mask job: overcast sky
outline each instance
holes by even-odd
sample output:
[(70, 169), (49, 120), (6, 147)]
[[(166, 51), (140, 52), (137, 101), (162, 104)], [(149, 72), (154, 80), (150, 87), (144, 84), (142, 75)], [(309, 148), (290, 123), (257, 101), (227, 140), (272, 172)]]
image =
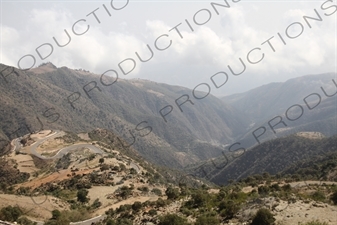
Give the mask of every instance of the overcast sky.
[[(24, 55), (33, 55), (36, 60), (35, 67), (48, 60), (58, 67), (65, 66), (76, 69), (81, 68), (99, 74), (109, 70), (115, 70), (120, 78), (140, 78), (193, 88), (200, 83), (208, 83), (212, 89), (212, 95), (226, 95), (247, 90), (267, 83), (281, 81), (304, 75), (337, 71), (336, 65), (337, 15), (336, 1), (287, 1), (279, 0), (263, 1), (243, 0), (236, 3), (229, 0), (230, 9), (216, 5), (211, 6), (211, 2), (226, 5), (225, 1), (196, 1), (152, 0), (86, 1), (48, 1), (8, 0), (1, 2), (1, 48), (0, 63), (17, 67), (21, 56), (20, 67), (25, 68), (33, 66), (33, 57)], [(216, 89), (210, 79), (215, 74), (222, 71), (228, 74), (228, 84)], [(246, 66), (245, 72), (238, 76), (234, 76), (227, 66), (238, 72), (243, 68), (238, 58), (243, 60)], [(147, 43), (151, 48), (154, 55), (148, 62), (141, 62), (135, 54), (136, 51), (144, 60), (150, 58), (150, 51), (146, 48)], [(323, 21), (308, 20), (311, 29), (302, 16), (317, 17), (315, 9)], [(69, 41), (64, 29), (69, 33), (71, 40), (67, 46), (58, 47), (53, 37), (62, 45)], [(124, 76), (118, 64), (128, 58), (134, 59), (124, 61), (120, 66), (127, 72), (134, 67), (133, 71)], [(157, 48), (165, 48), (172, 41), (171, 45), (165, 50), (158, 50), (155, 46), (155, 40), (162, 35), (166, 35), (158, 39)], [(220, 84), (224, 77), (217, 76), (213, 79)], [(248, 57), (254, 64), (247, 62), (247, 54), (256, 47)], [(44, 59), (39, 58), (36, 48), (42, 45), (38, 51)], [(78, 35), (87, 29), (90, 26), (86, 34)], [(189, 27), (185, 20), (189, 22), (193, 31)], [(177, 28), (180, 34), (173, 28), (180, 24)], [(259, 62), (261, 58), (263, 52), (264, 58)], [(110, 71), (107, 75), (114, 75)]]

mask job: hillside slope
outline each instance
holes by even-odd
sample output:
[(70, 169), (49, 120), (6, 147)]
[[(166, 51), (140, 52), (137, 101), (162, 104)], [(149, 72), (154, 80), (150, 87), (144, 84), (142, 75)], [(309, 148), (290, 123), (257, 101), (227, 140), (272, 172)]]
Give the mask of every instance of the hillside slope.
[[(246, 92), (229, 96), (223, 97), (222, 100), (246, 115), (252, 122), (250, 128), (237, 140), (247, 148), (271, 139), (278, 137), (282, 137), (302, 131), (307, 132), (319, 132), (327, 136), (337, 135), (337, 73), (325, 73), (327, 74), (309, 75), (291, 79), (281, 83), (273, 83), (262, 86)], [(258, 141), (254, 136), (258, 136)]]
[[(58, 68), (49, 62), (37, 68), (26, 71), (15, 70), (9, 75), (12, 70), (4, 65), (0, 65), (0, 69), (6, 76), (6, 80), (2, 79), (0, 83), (1, 105), (0, 122), (0, 130), (3, 134), (1, 144), (4, 145), (7, 138), (11, 139), (24, 134), (43, 129), (57, 129), (75, 132), (89, 131), (97, 127), (109, 129), (120, 134), (128, 143), (134, 147), (147, 159), (158, 164), (174, 167), (180, 167), (185, 164), (216, 156), (221, 151), (220, 144), (232, 141), (246, 128), (249, 122), (240, 112), (227, 105), (212, 95), (202, 100), (194, 100), (190, 89), (141, 80), (126, 80), (120, 79), (109, 87), (101, 84), (111, 84), (115, 79), (110, 77), (105, 77), (100, 82), (100, 76), (81, 70), (72, 70), (66, 67)], [(173, 108), (172, 112), (166, 116), (166, 123), (158, 111), (166, 107), (162, 114), (166, 115), (170, 109), (169, 105)], [(182, 95), (189, 95), (193, 105), (189, 102), (184, 103), (187, 99)], [(181, 105), (181, 112), (175, 102)]]
[[(208, 175), (212, 181), (219, 185), (227, 183), (230, 180), (239, 180), (255, 174), (261, 174), (264, 172), (274, 175), (286, 170), (291, 171), (289, 167), (307, 162), (314, 159), (319, 162), (319, 157), (325, 157), (331, 154), (336, 155), (337, 151), (337, 135), (329, 138), (313, 139), (296, 135), (292, 135), (284, 138), (279, 138), (265, 142), (253, 148), (246, 151), (239, 156), (222, 169), (217, 169), (209, 163), (208, 171), (209, 169)], [(295, 168), (299, 169), (299, 165)]]

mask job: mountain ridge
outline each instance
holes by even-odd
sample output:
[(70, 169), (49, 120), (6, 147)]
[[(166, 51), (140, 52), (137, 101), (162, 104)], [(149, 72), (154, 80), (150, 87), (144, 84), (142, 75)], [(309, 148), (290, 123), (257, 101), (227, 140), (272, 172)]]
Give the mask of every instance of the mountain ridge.
[[(248, 120), (237, 111), (228, 106), (215, 97), (210, 95), (206, 99), (190, 104), (182, 105), (183, 112), (179, 111), (177, 107), (170, 114), (166, 123), (158, 112), (165, 106), (174, 104), (179, 95), (189, 94), (191, 90), (181, 87), (140, 80), (127, 80), (119, 79), (112, 87), (105, 88), (101, 86), (97, 86), (100, 76), (89, 73), (85, 76), (82, 75), (83, 71), (76, 71), (63, 67), (55, 69), (52, 65), (46, 64), (39, 68), (39, 74), (35, 74), (34, 69), (26, 71), (14, 70), (20, 77), (12, 75), (7, 77), (9, 82), (0, 82), (0, 93), (4, 96), (1, 100), (2, 105), (6, 105), (1, 116), (1, 130), (13, 140), (17, 129), (22, 128), (18, 132), (25, 133), (45, 127), (76, 132), (87, 131), (96, 127), (107, 128), (119, 133), (131, 144), (152, 162), (165, 163), (174, 167), (180, 167), (182, 162), (187, 163), (214, 156), (221, 151), (220, 147), (214, 146), (231, 140), (241, 133), (240, 129), (248, 124)], [(208, 152), (198, 150), (195, 154), (192, 149), (198, 149), (200, 144), (210, 142)], [(5, 66), (1, 65), (0, 70), (4, 70)], [(45, 72), (41, 72), (42, 68), (47, 68)], [(111, 78), (104, 78), (106, 83)], [(224, 110), (227, 115), (223, 114)]]

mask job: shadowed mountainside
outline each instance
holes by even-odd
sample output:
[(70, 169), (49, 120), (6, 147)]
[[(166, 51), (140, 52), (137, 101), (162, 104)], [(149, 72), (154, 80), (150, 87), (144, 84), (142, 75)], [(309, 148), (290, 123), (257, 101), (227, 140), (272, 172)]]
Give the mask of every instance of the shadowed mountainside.
[[(191, 90), (182, 87), (166, 85), (144, 80), (126, 80), (120, 79), (110, 86), (101, 85), (111, 83), (116, 79), (110, 77), (104, 77), (101, 83), (100, 76), (81, 70), (73, 70), (65, 67), (57, 68), (52, 63), (47, 63), (36, 68), (26, 71), (15, 69), (13, 73), (6, 77), (7, 82), (1, 77), (0, 88), (1, 98), (0, 103), (2, 107), (0, 116), (1, 122), (1, 132), (9, 139), (31, 132), (43, 129), (57, 129), (75, 132), (89, 131), (96, 127), (109, 129), (119, 134), (136, 149), (147, 159), (158, 164), (162, 164), (172, 167), (176, 167), (200, 160), (216, 156), (222, 150), (218, 145), (233, 140), (247, 128), (249, 121), (238, 111), (211, 95), (202, 100), (193, 99)], [(170, 104), (174, 110), (166, 118), (166, 123), (158, 111)], [(193, 105), (189, 102), (183, 103), (188, 99), (184, 97), (177, 101), (181, 106), (182, 113), (174, 101), (183, 95), (189, 95)], [(0, 70), (6, 75), (12, 71), (4, 65), (0, 65)], [(168, 108), (162, 114), (167, 113)], [(2, 144), (6, 143), (2, 139)]]
[(211, 181), (219, 185), (225, 184), (230, 180), (239, 180), (255, 174), (261, 174), (265, 172), (274, 175), (281, 173), (289, 173), (293, 174), (300, 170), (301, 165), (312, 166), (316, 162), (322, 161), (323, 158), (331, 159), (332, 155), (336, 156), (337, 150), (337, 136), (326, 138), (308, 138), (296, 134), (287, 137), (279, 138), (265, 142), (255, 147), (244, 152), (240, 151), (236, 158), (228, 161), (223, 157), (216, 162), (216, 165), (223, 165), (222, 168), (217, 169), (210, 163), (205, 164), (204, 169)]

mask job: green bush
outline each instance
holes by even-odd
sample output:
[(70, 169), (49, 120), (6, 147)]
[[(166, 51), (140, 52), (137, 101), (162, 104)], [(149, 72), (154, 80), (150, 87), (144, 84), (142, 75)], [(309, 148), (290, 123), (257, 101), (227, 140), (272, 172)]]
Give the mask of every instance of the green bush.
[(311, 196), (312, 199), (316, 201), (324, 201), (326, 198), (324, 193), (320, 191), (315, 191), (317, 192), (314, 192)]
[(36, 225), (37, 223), (38, 222), (34, 222), (28, 219), (27, 217), (23, 216), (21, 217), (17, 220), (18, 224), (23, 225)]
[(144, 193), (148, 193), (149, 192), (149, 188), (147, 186), (144, 186), (136, 188)]
[(149, 210), (148, 214), (151, 216), (153, 216), (157, 215), (157, 211), (153, 209)]
[(277, 183), (270, 186), (271, 191), (281, 191), (281, 188), (280, 187)]
[(269, 187), (265, 186), (259, 186), (258, 189), (258, 194), (263, 195), (267, 195), (268, 194), (270, 190), (269, 191)]
[(158, 200), (156, 202), (156, 206), (159, 207), (163, 207), (167, 204), (166, 203), (162, 198), (158, 198)]
[(130, 219), (124, 218), (121, 218), (117, 219), (117, 221), (111, 220), (112, 219), (108, 220), (106, 224), (109, 225), (133, 225), (132, 221)]
[(88, 161), (92, 161), (96, 156), (95, 154), (90, 154), (88, 158)]
[(240, 205), (231, 200), (227, 201), (221, 201), (218, 207), (221, 216), (226, 218), (229, 219), (233, 218), (236, 213), (240, 210)]
[(174, 188), (170, 186), (166, 189), (165, 194), (166, 194), (168, 199), (172, 199), (173, 200), (178, 198), (179, 196), (179, 190), (176, 188)]
[(330, 198), (333, 202), (336, 206), (337, 204), (337, 191), (335, 191)]
[(293, 189), (292, 188), (290, 184), (285, 184), (287, 185), (282, 186), (282, 190), (284, 190), (285, 192), (289, 192)]
[(79, 191), (78, 189), (77, 196), (77, 201), (84, 203), (88, 202), (89, 200), (88, 196), (87, 198), (88, 192), (88, 190), (84, 189), (80, 189)]
[(106, 225), (116, 225), (116, 222), (114, 220), (110, 219), (106, 222)]
[(99, 208), (102, 204), (99, 200), (98, 198), (96, 199), (95, 200), (91, 206), (94, 210), (95, 209)]
[(126, 205), (122, 205), (118, 208), (116, 210), (117, 213), (126, 212), (132, 209), (132, 205), (128, 204), (124, 204)]
[(60, 218), (61, 214), (62, 213), (58, 210), (53, 210), (52, 213), (52, 218), (50, 218), (56, 220)]
[(122, 186), (121, 189), (120, 196), (124, 199), (128, 198), (129, 196), (130, 194), (131, 196), (131, 189), (126, 186)]
[(138, 201), (134, 202), (134, 204), (132, 205), (132, 209), (137, 212), (142, 208), (142, 203)]
[(263, 209), (259, 209), (254, 217), (252, 222), (251, 225), (274, 225), (275, 219), (273, 215), (268, 209), (262, 208)]
[(160, 217), (160, 223), (159, 221), (158, 225), (188, 225), (187, 220), (186, 218), (183, 218), (177, 215), (173, 214), (167, 214), (167, 215)]
[(161, 196), (162, 195), (162, 191), (161, 190), (157, 188), (153, 188), (151, 192), (152, 192), (158, 196)]
[(13, 206), (8, 206), (6, 207), (1, 209), (0, 212), (0, 220), (11, 222), (17, 221), (17, 220), (22, 214), (23, 213), (20, 208), (16, 206), (12, 207)]
[(189, 216), (193, 214), (193, 212), (187, 208), (183, 207), (181, 207), (180, 210), (180, 212), (186, 216)]
[(199, 216), (196, 221), (195, 225), (216, 225), (220, 224), (220, 222), (218, 218), (214, 216), (202, 215), (204, 216)]
[(69, 225), (70, 222), (76, 222), (85, 220), (89, 218), (90, 217), (88, 211), (84, 208), (83, 208), (79, 210), (63, 211), (61, 211), (61, 212), (57, 210), (52, 211), (52, 218), (44, 223), (46, 224), (44, 225)]

